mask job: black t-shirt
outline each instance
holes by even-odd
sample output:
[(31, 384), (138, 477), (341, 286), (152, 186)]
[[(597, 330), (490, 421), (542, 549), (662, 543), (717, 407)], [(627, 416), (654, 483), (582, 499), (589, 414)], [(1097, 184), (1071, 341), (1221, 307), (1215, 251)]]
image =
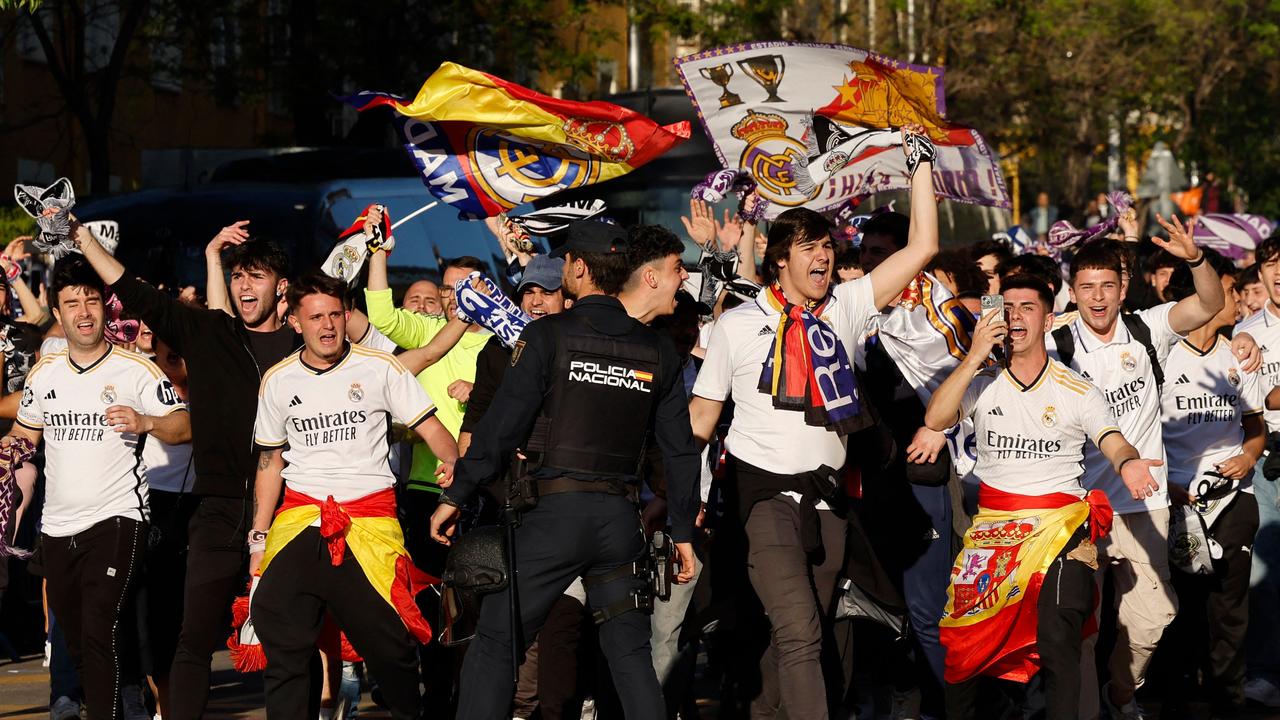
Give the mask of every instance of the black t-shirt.
[(473, 432), (475, 427), (487, 411), (505, 374), (505, 369), (509, 367), (512, 353), (495, 335), (486, 344), (477, 356), (477, 365), (475, 379), (461, 427), (459, 432)]
[(298, 345), (298, 336), (289, 325), (283, 325), (279, 330), (268, 332), (248, 331), (250, 350), (258, 366), (260, 373), (264, 373), (291, 353)]

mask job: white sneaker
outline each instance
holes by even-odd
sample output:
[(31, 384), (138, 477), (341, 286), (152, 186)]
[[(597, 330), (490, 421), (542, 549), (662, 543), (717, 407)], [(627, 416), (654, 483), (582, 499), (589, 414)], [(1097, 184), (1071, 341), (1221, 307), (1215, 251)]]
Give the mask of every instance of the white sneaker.
[(51, 659), (51, 651), (52, 647), (50, 641), (46, 640), (44, 647), (44, 655), (42, 663), (42, 667), (46, 668), (50, 667)]
[(50, 709), (50, 720), (78, 720), (80, 717), (81, 705), (78, 701), (66, 696), (61, 696), (55, 700)]
[(1137, 702), (1135, 697), (1122, 706), (1116, 706), (1110, 699), (1110, 687), (1109, 683), (1103, 686), (1101, 693), (1103, 704), (1111, 720), (1144, 720), (1145, 716), (1141, 707)]
[(1247, 700), (1257, 703), (1269, 708), (1280, 708), (1280, 687), (1265, 678), (1252, 678), (1244, 683), (1244, 695)]

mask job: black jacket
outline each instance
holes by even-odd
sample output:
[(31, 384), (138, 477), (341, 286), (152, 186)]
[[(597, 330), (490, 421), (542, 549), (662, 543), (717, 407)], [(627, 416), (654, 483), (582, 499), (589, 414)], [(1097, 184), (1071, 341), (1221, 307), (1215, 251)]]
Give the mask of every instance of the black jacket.
[(218, 310), (207, 310), (186, 305), (162, 291), (135, 278), (127, 272), (112, 287), (125, 308), (139, 316), (155, 334), (185, 359), (189, 375), (189, 406), (192, 424), (193, 456), (196, 473), (194, 493), (225, 497), (249, 497), (256, 472), (253, 433), (261, 374), (289, 354), (255, 359), (250, 345), (249, 332), (240, 320)]
[[(555, 323), (578, 317), (586, 319), (595, 330), (605, 336), (639, 335), (659, 344), (661, 361), (659, 399), (649, 419), (663, 456), (668, 484), (668, 512), (674, 542), (691, 542), (695, 529), (693, 524), (699, 509), (699, 456), (692, 436), (686, 395), (680, 371), (680, 360), (669, 338), (633, 320), (615, 297), (594, 295), (578, 300), (570, 310), (529, 324), (521, 335), (521, 351), (506, 371), (490, 407), (496, 411), (487, 412), (474, 428), (472, 442), (464, 457), (456, 464), (453, 485), (443, 493), (454, 504), (465, 504), (481, 485), (494, 481), (515, 446), (527, 439), (553, 381), (556, 346), (554, 332)], [(610, 410), (600, 408), (602, 418)]]

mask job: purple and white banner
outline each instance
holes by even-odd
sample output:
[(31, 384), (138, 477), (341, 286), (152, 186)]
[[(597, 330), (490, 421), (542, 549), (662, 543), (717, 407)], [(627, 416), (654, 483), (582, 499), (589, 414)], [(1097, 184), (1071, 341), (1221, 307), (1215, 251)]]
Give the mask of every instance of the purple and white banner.
[(1250, 214), (1204, 214), (1196, 217), (1196, 226), (1194, 232), (1194, 239), (1197, 244), (1217, 250), (1227, 257), (1237, 260), (1243, 259), (1246, 253), (1255, 249), (1257, 244), (1271, 236), (1274, 228), (1271, 222), (1262, 216)]
[[(763, 42), (716, 48), (674, 60), (685, 88), (724, 168), (743, 168), (757, 181), (759, 195), (770, 201), (769, 218), (791, 207), (805, 206), (822, 212), (852, 199), (884, 191), (910, 188), (898, 127), (908, 124), (921, 124), (939, 151), (934, 170), (935, 192), (942, 198), (997, 207), (1010, 207), (1009, 196), (995, 155), (978, 132), (946, 121), (942, 68), (907, 64), (845, 45)], [(805, 136), (816, 122), (840, 126), (847, 135), (850, 128), (875, 129), (884, 135), (884, 141), (856, 143), (834, 163), (829, 158), (811, 174), (815, 183), (797, 182), (796, 168), (808, 165), (815, 139)]]

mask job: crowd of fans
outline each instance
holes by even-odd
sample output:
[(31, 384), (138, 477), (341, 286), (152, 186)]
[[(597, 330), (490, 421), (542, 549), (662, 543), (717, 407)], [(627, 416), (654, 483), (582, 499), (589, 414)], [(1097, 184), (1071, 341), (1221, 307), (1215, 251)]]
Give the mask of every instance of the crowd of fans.
[[(757, 300), (723, 290), (710, 306), (683, 289), (672, 308), (641, 319), (670, 336), (680, 354), (696, 437), (709, 441), (703, 464), (695, 578), (652, 609), (652, 652), (670, 717), (699, 717), (699, 696), (716, 697), (722, 717), (772, 717), (780, 704), (791, 717), (947, 717), (947, 663), (939, 629), (961, 540), (977, 507), (977, 486), (944, 430), (931, 429), (907, 367), (879, 341), (879, 323), (926, 302), (896, 278), (924, 271), (974, 322), (984, 297), (1043, 284), (1053, 294), (1054, 328), (1076, 328), (1073, 364), (1058, 332), (1047, 340), (1051, 353), (1089, 379), (1090, 363), (1149, 361), (1156, 383), (1125, 398), (1101, 385), (1115, 422), (1144, 457), (1166, 461), (1151, 498), (1110, 497), (1118, 519), (1111, 546), (1099, 544), (1097, 632), (1082, 644), (1079, 717), (1141, 718), (1143, 700), (1160, 702), (1166, 717), (1186, 717), (1188, 703), (1207, 701), (1220, 713), (1238, 712), (1248, 701), (1280, 709), (1280, 456), (1267, 453), (1280, 430), (1280, 411), (1264, 410), (1268, 393), (1280, 383), (1280, 241), (1268, 240), (1241, 267), (1203, 250), (1225, 298), (1215, 310), (1188, 257), (1139, 236), (1133, 217), (1123, 217), (1115, 234), (1059, 255), (1014, 253), (1003, 241), (945, 238), (936, 255), (917, 237), (919, 217), (878, 210), (850, 237), (814, 212), (794, 211), (760, 227), (693, 201), (684, 227), (694, 244), (740, 255), (739, 276), (773, 287), (794, 243), (809, 242), (813, 271), (838, 284), (865, 282), (869, 323), (832, 322), (851, 347), (867, 423), (848, 435), (848, 459), (838, 468), (849, 532), (820, 525), (825, 553), (802, 578), (771, 571), (766, 529), (742, 520), (727, 458), (755, 462), (728, 427), (748, 412), (728, 365), (703, 366), (729, 322), (762, 324), (736, 308)], [(231, 606), (248, 582), (244, 537), (254, 515), (255, 411), (264, 374), (300, 348), (289, 281), (306, 281), (308, 268), (290, 268), (282, 250), (243, 222), (225, 228), (207, 247), (208, 287), (164, 289), (133, 276), (79, 227), (80, 254), (57, 260), (49, 288), (16, 271), (3, 284), (3, 416), (12, 438), (46, 442), (13, 470), (0, 550), (41, 541), (31, 561), (0, 555), (0, 591), (43, 574), (51, 718), (114, 717), (196, 718), (207, 712), (210, 659), (232, 633)], [(345, 341), (396, 355), (427, 393), (440, 423), (463, 455), (482, 416), (503, 410), (492, 402), (513, 354), (495, 335), (457, 317), (455, 287), (489, 266), (475, 257), (458, 257), (403, 289), (389, 286), (386, 251), (373, 251), (362, 289), (351, 292)], [(623, 717), (593, 636), (597, 631), (580, 584), (559, 599), (521, 665), (512, 703), (513, 717)], [(455, 457), (397, 424), (387, 429), (403, 542), (418, 569), (439, 578), (449, 549), (432, 540), (430, 524)], [(572, 307), (561, 258), (517, 252), (513, 224), (489, 225), (509, 257), (510, 298), (534, 321)], [(1169, 524), (1194, 497), (1205, 472), (1233, 478), (1240, 489), (1202, 531), (1218, 548), (1199, 573), (1170, 560)], [(315, 698), (319, 717), (355, 717), (382, 699), (377, 676), (330, 648), (323, 651)], [(423, 717), (451, 717), (463, 652), (434, 640), (418, 647)], [(123, 474), (55, 446), (95, 427), (126, 437)], [(661, 458), (650, 452), (639, 497), (647, 533), (666, 529), (668, 503)], [(638, 268), (680, 240), (667, 229), (644, 226), (628, 229)], [(769, 595), (816, 597), (820, 643), (808, 642), (790, 626), (806, 619), (780, 613), (787, 599)], [(995, 717), (1026, 701), (1024, 689), (993, 684), (976, 700), (979, 717)], [(103, 418), (58, 429), (51, 417), (77, 408), (53, 404), (76, 392), (105, 408)], [(1212, 363), (1233, 381), (1207, 405), (1179, 392)], [(499, 499), (484, 497), (465, 512), (464, 528), (496, 523)], [(0, 258), (0, 269), (31, 267), (29, 239), (18, 238)], [(110, 521), (114, 535), (77, 559), (77, 539)], [(819, 451), (781, 436), (766, 452), (782, 458)], [(1044, 197), (1031, 214), (1034, 234), (1043, 236), (1056, 218)], [(440, 619), (439, 593), (427, 589), (416, 600), (428, 621)], [(1092, 342), (1128, 347), (1113, 360), (1090, 359)], [(1230, 426), (1206, 445), (1194, 437), (1213, 422)], [(1122, 415), (1133, 413), (1150, 424), (1133, 437)], [(112, 506), (111, 488), (123, 482), (126, 503)], [(1142, 319), (1147, 335), (1132, 329), (1128, 316)], [(118, 411), (134, 388), (138, 405)], [(91, 574), (112, 578), (110, 594)], [(72, 499), (58, 487), (80, 483)], [(103, 385), (93, 373), (123, 378)]]

